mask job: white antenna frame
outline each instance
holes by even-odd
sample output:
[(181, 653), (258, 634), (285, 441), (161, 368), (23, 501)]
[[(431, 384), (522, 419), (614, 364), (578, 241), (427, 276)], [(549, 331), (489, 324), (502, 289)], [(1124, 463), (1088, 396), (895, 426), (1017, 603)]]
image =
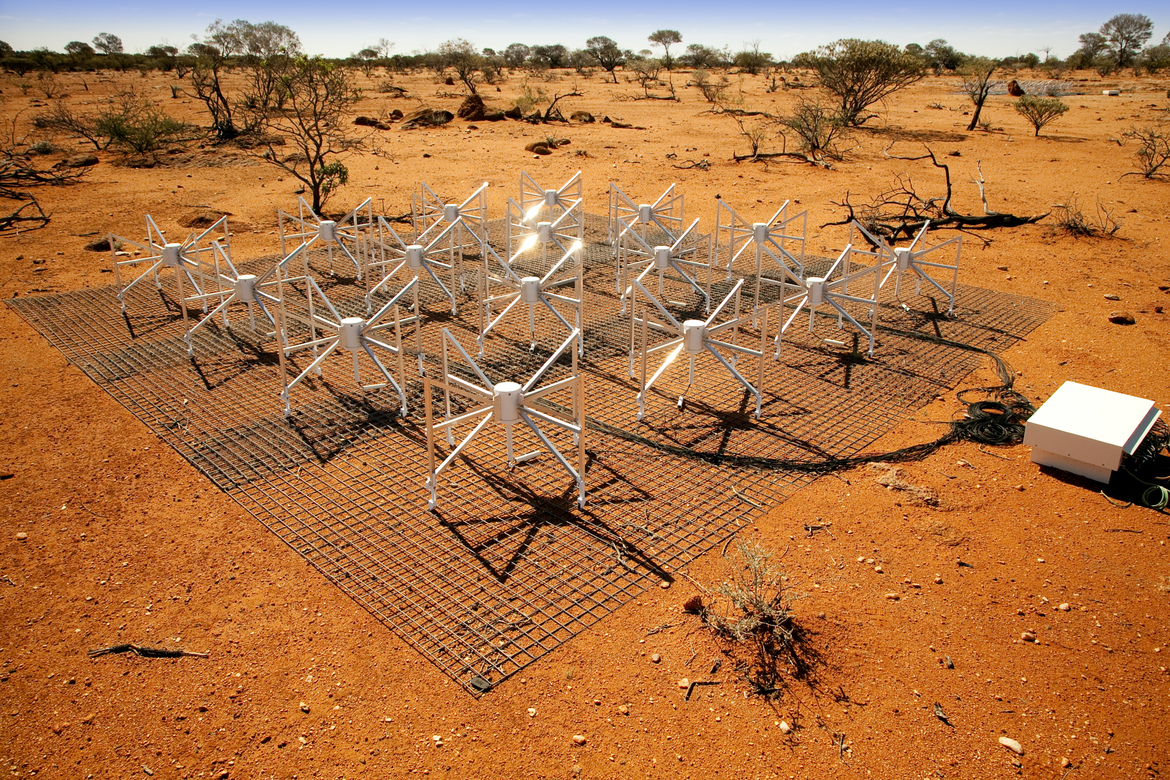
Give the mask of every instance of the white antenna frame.
[[(449, 252), (448, 236), (463, 229), (458, 222), (450, 223), (425, 245), (417, 243), (407, 244), (383, 217), (379, 216), (370, 259), (367, 265), (367, 284), (375, 279), (375, 271), (380, 271), (381, 277), (377, 283), (369, 287), (366, 296), (367, 312), (372, 311), (373, 295), (405, 271), (413, 275), (414, 281), (419, 281), (424, 273), (430, 277), (448, 297), (453, 315), (457, 314), (457, 301), (452, 291), (439, 277), (435, 269), (449, 273), (451, 287), (455, 286), (457, 269), (455, 259), (449, 253), (450, 263), (440, 259), (444, 252)], [(417, 285), (414, 294), (413, 309), (416, 315), (422, 316), (418, 304)]]
[[(210, 275), (209, 264), (203, 254), (208, 253), (215, 257), (217, 239), (204, 240), (222, 227), (224, 251), (230, 256), (230, 235), (228, 231), (226, 215), (201, 232), (192, 232), (183, 243), (168, 242), (165, 235), (150, 215), (144, 215), (148, 233), (145, 243), (112, 234), (108, 237), (117, 289), (117, 296), (122, 312), (126, 313), (126, 293), (150, 276), (160, 292), (163, 288), (160, 273), (168, 268), (172, 269), (176, 287), (176, 300), (182, 312), (185, 327), (188, 322), (187, 302), (189, 297), (185, 290), (184, 279), (191, 286), (196, 296), (201, 295)], [(143, 257), (118, 258), (118, 247), (130, 244), (149, 254)], [(147, 268), (126, 284), (122, 282), (122, 269), (133, 268), (149, 263)]]
[[(709, 353), (757, 399), (753, 418), (760, 419), (762, 412), (762, 397), (769, 325), (769, 314), (774, 305), (763, 306), (761, 310), (760, 347), (756, 350), (737, 344), (739, 327), (755, 323), (757, 312), (740, 316), (741, 290), (745, 280), (739, 279), (706, 320), (687, 320), (681, 323), (647, 293), (648, 300), (652, 302), (665, 321), (660, 322), (651, 317), (645, 306), (640, 317), (635, 314), (632, 318), (630, 357), (630, 377), (640, 378), (637, 421), (644, 418), (647, 393), (681, 353), (686, 352), (688, 360), (688, 391), (693, 384), (696, 358), (705, 351)], [(759, 360), (755, 387), (734, 367), (738, 353), (755, 357)], [(650, 355), (661, 353), (670, 350), (651, 378), (647, 379), (647, 363)], [(636, 377), (633, 367), (635, 348), (634, 332), (640, 329), (640, 372)], [(648, 348), (648, 330), (668, 335), (668, 340)], [(712, 324), (729, 304), (733, 304), (732, 318), (718, 324)], [(727, 329), (731, 330), (731, 341), (718, 340), (712, 337)], [(683, 408), (686, 395), (686, 390), (677, 401), (678, 409)], [(729, 361), (721, 351), (733, 352)], [(641, 283), (635, 279), (634, 284), (641, 288)]]
[[(756, 281), (752, 305), (759, 307), (762, 284), (784, 284), (779, 281), (764, 276), (764, 261), (767, 257), (788, 276), (802, 278), (806, 275), (804, 266), (807, 228), (807, 210), (790, 216), (788, 212), (790, 201), (786, 201), (766, 222), (749, 223), (721, 198), (716, 205), (716, 225), (713, 262), (726, 250), (728, 254), (727, 281), (731, 280), (736, 263), (749, 247), (755, 246), (754, 273)], [(798, 248), (797, 255), (788, 249), (794, 243)], [(800, 226), (789, 235), (789, 225)]]
[(636, 230), (643, 243), (650, 243), (646, 238), (646, 232), (649, 225), (654, 224), (670, 237), (682, 232), (684, 220), (684, 194), (674, 194), (676, 184), (671, 184), (657, 200), (650, 204), (637, 204), (622, 191), (617, 185), (611, 182), (609, 189), (608, 221), (609, 225), (609, 242), (613, 245), (615, 258), (618, 251), (618, 243), (627, 232)]
[[(493, 421), (505, 426), (507, 467), (512, 468), (538, 455), (540, 450), (516, 456), (513, 449), (513, 425), (522, 422), (533, 431), (541, 443), (575, 481), (578, 492), (577, 507), (584, 508), (586, 500), (585, 473), (586, 464), (584, 383), (579, 372), (577, 352), (573, 342), (581, 340), (581, 332), (575, 329), (533, 376), (522, 386), (515, 382), (492, 383), (445, 327), (442, 331), (442, 351), (443, 381), (424, 377), (428, 468), (430, 473), (425, 484), (431, 494), (427, 509), (434, 510), (437, 504), (437, 478), (463, 451), (469, 443)], [(577, 450), (577, 469), (573, 467), (535, 422), (540, 421), (572, 433)], [(572, 357), (572, 375), (536, 390), (536, 385), (567, 350)], [(566, 389), (572, 392), (573, 401), (570, 415), (548, 407), (537, 409), (534, 404), (549, 394)], [(479, 385), (450, 374), (448, 358), (448, 343), (453, 347), (483, 384)], [(435, 461), (435, 435), (445, 431), (447, 444), (453, 449), (437, 467)], [(479, 404), (468, 411), (451, 416), (451, 400), (452, 393)], [(444, 415), (439, 423), (434, 420), (432, 391), (436, 387), (443, 391)], [(480, 418), (472, 430), (455, 446), (453, 431), (454, 427)]]
[[(277, 277), (279, 305), (277, 326), (280, 336), (279, 357), (285, 418), (291, 415), (290, 391), (311, 373), (322, 376), (322, 363), (338, 349), (352, 353), (354, 378), (357, 385), (366, 392), (390, 386), (398, 393), (403, 418), (408, 414), (405, 386), (399, 302), (418, 282), (414, 280), (368, 319), (341, 316), (311, 275), (285, 278), (279, 271)], [(285, 287), (299, 282), (305, 285), (306, 313), (289, 313)], [(313, 361), (290, 381), (288, 364), (290, 355), (306, 349), (312, 350)], [(362, 380), (360, 355), (365, 352), (386, 382), (365, 385)], [(371, 348), (376, 347), (396, 358), (398, 381), (391, 375)], [(308, 329), (308, 339), (294, 343), (290, 342), (289, 323), (297, 323)], [(378, 337), (387, 328), (394, 328), (394, 343), (387, 343)], [(415, 329), (416, 348), (420, 334)], [(394, 315), (383, 323), (383, 317)], [(332, 315), (332, 320), (321, 312)]]
[(567, 242), (584, 240), (583, 184), (580, 170), (558, 189), (543, 189), (523, 170), (520, 175), (520, 202), (508, 197), (505, 227), (505, 249), (508, 257), (515, 257), (518, 253), (513, 246), (513, 241), (536, 233), (542, 245), (542, 260), (546, 259), (547, 244), (555, 241), (562, 252), (567, 251)]
[[(890, 277), (894, 276), (894, 292), (900, 303), (900, 284), (903, 274), (909, 271), (915, 275), (915, 294), (921, 294), (922, 281), (926, 282), (944, 296), (948, 302), (947, 316), (953, 316), (956, 297), (958, 270), (961, 257), (962, 235), (957, 236), (932, 247), (926, 248), (926, 236), (931, 223), (928, 219), (914, 237), (909, 247), (892, 247), (883, 239), (875, 236), (855, 220), (851, 224), (851, 243), (854, 243), (854, 237), (858, 231), (873, 245), (884, 247), (890, 258), (887, 263), (891, 266), (881, 281), (883, 289)], [(930, 273), (929, 269), (938, 269), (952, 272), (949, 290)], [(943, 256), (950, 253), (941, 251), (954, 245), (954, 263), (927, 260), (926, 258), (936, 252)]]
[[(330, 276), (334, 275), (334, 249), (335, 245), (354, 264), (357, 279), (361, 280), (370, 251), (369, 237), (374, 225), (372, 198), (368, 198), (337, 221), (322, 219), (306, 202), (303, 197), (298, 196), (298, 214), (294, 215), (277, 209), (282, 260), (281, 265), (286, 267), (297, 254), (304, 254), (309, 247), (321, 242), (327, 250)], [(300, 244), (289, 253), (287, 242), (299, 238)], [(299, 226), (300, 231), (285, 232), (286, 219), (294, 228)], [(308, 275), (308, 259), (305, 253), (304, 270)]]
[[(512, 269), (510, 261), (504, 261), (490, 246), (486, 247), (482, 280), (480, 287), (480, 309), (478, 347), (478, 358), (483, 358), (486, 335), (521, 302), (527, 304), (529, 331), (532, 340), (530, 350), (534, 352), (536, 345), (535, 313), (539, 304), (543, 304), (568, 331), (581, 331), (583, 315), (583, 246), (577, 240), (543, 277), (528, 275), (521, 277)], [(554, 306), (554, 302), (570, 308), (573, 324)], [(573, 284), (573, 297), (552, 291)], [(493, 319), (492, 304), (503, 304), (504, 308)], [(502, 273), (493, 275), (489, 257), (495, 261)], [(578, 339), (578, 354), (583, 356), (583, 339)], [(566, 275), (566, 265), (570, 260), (574, 266)], [(504, 288), (502, 292), (492, 291), (492, 285)]]
[[(466, 253), (473, 252), (482, 255), (484, 246), (489, 240), (486, 191), (489, 185), (486, 181), (461, 203), (446, 203), (425, 183), (421, 183), (419, 193), (412, 194), (411, 214), (415, 235), (414, 244), (430, 245), (433, 239), (443, 236), (448, 252), (448, 264), (454, 268), (458, 262), (460, 268)], [(449, 231), (443, 226), (460, 225), (456, 231)], [(459, 278), (462, 293), (464, 278), (460, 271)]]
[[(781, 302), (783, 306), (794, 304), (796, 309), (782, 323), (776, 335), (776, 358), (780, 357), (782, 349), (782, 337), (794, 321), (801, 310), (807, 307), (809, 311), (809, 333), (813, 332), (818, 307), (826, 304), (836, 310), (838, 330), (842, 328), (846, 319), (869, 340), (867, 356), (872, 357), (874, 352), (879, 305), (878, 300), (882, 282), (882, 270), (886, 264), (882, 259), (882, 253), (856, 249), (849, 243), (823, 277), (812, 277), (802, 280), (790, 276), (791, 281), (785, 284), (785, 294)], [(874, 281), (872, 298), (850, 294), (849, 284), (864, 278), (871, 273)], [(855, 304), (869, 310), (869, 327), (864, 326), (845, 308), (845, 304)], [(874, 263), (854, 269), (854, 255), (873, 258)], [(837, 279), (830, 279), (840, 267), (841, 273)]]
[[(659, 245), (651, 247), (636, 231), (627, 231), (617, 245), (616, 269), (621, 305), (620, 313), (625, 315), (627, 306), (627, 298), (634, 293), (630, 275), (636, 272), (640, 288), (645, 290), (644, 279), (652, 271), (657, 272), (658, 282), (658, 300), (664, 295), (664, 284), (666, 271), (673, 270), (679, 275), (675, 278), (690, 286), (704, 298), (704, 311), (709, 312), (711, 304), (710, 291), (712, 271), (712, 260), (710, 235), (704, 239), (697, 236), (695, 229), (699, 222), (697, 218), (677, 239), (667, 231), (667, 238), (673, 240), (670, 246)], [(705, 287), (699, 284), (694, 275), (688, 271), (692, 268), (707, 270), (707, 278)], [(705, 240), (707, 251), (706, 263), (687, 257), (701, 254)], [(689, 244), (686, 239), (695, 236)], [(675, 305), (685, 305), (675, 302), (667, 301)]]
[[(275, 278), (281, 267), (277, 264), (260, 276), (239, 273), (220, 243), (216, 241), (212, 244), (214, 252), (214, 270), (212, 275), (216, 290), (187, 297), (187, 302), (200, 305), (206, 313), (187, 329), (184, 339), (189, 357), (194, 355), (193, 337), (196, 331), (213, 320), (217, 315), (221, 315), (224, 326), (230, 330), (231, 324), (228, 316), (229, 308), (233, 303), (246, 304), (249, 320), (249, 329), (255, 334), (270, 338), (276, 335), (276, 318), (266, 305), (280, 305), (280, 297), (269, 291), (279, 284)], [(274, 329), (263, 333), (257, 332), (255, 310), (256, 305)], [(207, 304), (218, 301), (214, 308), (207, 312)]]

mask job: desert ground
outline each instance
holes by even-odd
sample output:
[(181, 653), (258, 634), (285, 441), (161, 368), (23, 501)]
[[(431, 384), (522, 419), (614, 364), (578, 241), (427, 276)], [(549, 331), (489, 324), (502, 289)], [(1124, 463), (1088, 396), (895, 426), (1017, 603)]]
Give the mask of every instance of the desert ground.
[[(1099, 484), (1032, 464), (1028, 447), (954, 443), (900, 467), (900, 480), (921, 491), (887, 489), (868, 465), (828, 475), (764, 512), (739, 534), (782, 552), (796, 619), (816, 660), (811, 673), (768, 698), (751, 695), (731, 662), (709, 671), (728, 648), (682, 605), (722, 576), (724, 560), (715, 550), (481, 696), (473, 696), (327, 580), (71, 364), (10, 306), (0, 307), (0, 518), (0, 758), (9, 776), (58, 778), (521, 777), (576, 778), (1157, 778), (1170, 769), (1170, 570), (1167, 515), (1103, 495)], [(841, 201), (867, 202), (902, 173), (923, 193), (942, 195), (941, 174), (929, 162), (894, 160), (931, 148), (951, 165), (957, 210), (979, 214), (978, 163), (992, 210), (1033, 216), (1075, 199), (1092, 219), (1103, 209), (1122, 225), (1115, 235), (1073, 236), (1048, 217), (1037, 223), (965, 236), (960, 283), (1051, 302), (1053, 315), (1003, 356), (1016, 372), (1015, 387), (1038, 405), (1068, 379), (1169, 404), (1170, 182), (1139, 177), (1125, 130), (1167, 118), (1167, 79), (1074, 75), (1068, 112), (1036, 137), (1005, 95), (992, 96), (985, 111), (991, 131), (966, 131), (968, 104), (954, 77), (930, 77), (890, 98), (829, 169), (790, 159), (735, 162), (748, 146), (729, 117), (713, 114), (684, 71), (672, 74), (680, 101), (637, 100), (641, 86), (563, 72), (550, 81), (516, 75), (481, 91), (490, 108), (507, 108), (524, 88), (581, 92), (560, 105), (632, 125), (454, 121), (432, 129), (374, 131), (383, 154), (349, 158), (350, 178), (327, 206), (341, 212), (372, 196), (379, 214), (403, 215), (421, 181), (453, 198), (486, 182), (493, 217), (517, 191), (521, 170), (553, 187), (582, 171), (587, 212), (604, 214), (609, 183), (645, 199), (676, 183), (692, 216), (713, 221), (717, 196), (761, 220), (789, 199), (809, 212), (809, 250), (833, 254), (849, 239)], [(38, 190), (50, 224), (0, 238), (0, 295), (7, 300), (111, 285), (110, 254), (85, 248), (105, 233), (138, 236), (145, 213), (180, 234), (179, 220), (198, 208), (231, 213), (236, 257), (276, 253), (276, 208), (295, 209), (297, 182), (244, 150), (203, 143), (139, 169), (104, 151), (79, 185)], [(198, 102), (171, 95), (172, 75), (60, 75), (75, 107), (96, 107), (129, 80), (178, 118), (207, 124)], [(963, 407), (954, 392), (995, 382), (989, 361), (869, 446), (876, 453), (931, 440)], [(374, 73), (356, 112), (375, 117), (425, 104), (454, 111), (460, 91), (424, 73), (392, 77), (411, 97), (394, 99), (376, 88), (388, 75)], [(3, 85), (6, 131), (25, 136), (48, 101), (20, 91), (11, 75)], [(744, 106), (787, 111), (803, 90), (768, 91), (765, 77), (730, 75)], [(87, 651), (124, 642), (189, 649), (207, 658), (87, 657)], [(523, 147), (552, 134), (571, 141), (548, 156), (532, 155)], [(49, 162), (88, 150), (62, 135)], [(679, 679), (711, 681), (685, 698)], [(1133, 313), (1133, 326), (1109, 321), (1118, 309)], [(1019, 742), (1022, 756), (1000, 745), (1000, 736)]]

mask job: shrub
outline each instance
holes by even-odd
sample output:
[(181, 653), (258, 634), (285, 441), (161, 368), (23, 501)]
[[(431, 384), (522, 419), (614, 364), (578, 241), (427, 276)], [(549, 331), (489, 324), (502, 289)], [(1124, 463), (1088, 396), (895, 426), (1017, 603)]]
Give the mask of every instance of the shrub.
[(896, 46), (880, 41), (864, 41), (856, 39), (843, 39), (794, 58), (793, 65), (814, 68), (823, 87), (839, 100), (839, 113), (845, 124), (858, 127), (874, 115), (863, 115), (867, 108), (898, 90), (918, 81), (926, 74), (923, 60), (903, 51)]
[(838, 113), (816, 102), (801, 100), (794, 114), (780, 120), (781, 126), (793, 132), (797, 137), (801, 151), (816, 159), (827, 157), (836, 160), (842, 159), (838, 143), (848, 131), (847, 125)]
[(1123, 224), (1121, 220), (1114, 217), (1111, 211), (1104, 206), (1098, 198), (1096, 205), (1095, 215), (1086, 216), (1075, 193), (1071, 193), (1067, 199), (1067, 203), (1054, 206), (1057, 227), (1076, 237), (1085, 237), (1100, 236), (1112, 237), (1119, 231)]
[(1015, 110), (1029, 121), (1035, 129), (1035, 137), (1039, 135), (1040, 130), (1046, 125), (1058, 118), (1069, 110), (1069, 106), (1056, 98), (1040, 97), (1025, 95), (1014, 103)]
[(1155, 125), (1140, 128), (1134, 127), (1122, 134), (1124, 138), (1138, 142), (1139, 147), (1135, 155), (1141, 174), (1147, 179), (1159, 174), (1160, 170), (1170, 164), (1170, 130), (1162, 126)]

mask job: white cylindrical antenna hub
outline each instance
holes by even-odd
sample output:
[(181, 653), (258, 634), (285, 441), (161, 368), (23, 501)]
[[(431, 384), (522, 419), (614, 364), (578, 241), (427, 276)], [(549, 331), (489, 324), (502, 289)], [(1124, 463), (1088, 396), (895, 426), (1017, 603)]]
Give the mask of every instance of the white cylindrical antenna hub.
[(358, 351), (361, 347), (360, 338), (366, 322), (361, 318), (355, 317), (349, 317), (341, 320), (340, 324), (339, 335), (340, 346), (344, 349), (350, 351)]
[(336, 240), (336, 223), (330, 220), (326, 220), (319, 223), (318, 234), (322, 241), (331, 242)]
[(236, 296), (241, 302), (250, 303), (255, 302), (255, 288), (257, 277), (252, 274), (241, 274), (234, 283), (234, 289)]
[(519, 411), (523, 401), (523, 395), (521, 385), (513, 382), (502, 382), (495, 385), (493, 400), (493, 410), (497, 421), (506, 424), (512, 424), (520, 421)]
[(558, 195), (558, 190), (544, 190), (545, 204), (550, 207), (557, 205)]
[(454, 223), (460, 216), (459, 208), (458, 204), (446, 204), (443, 209), (444, 219), (447, 223)]
[(670, 247), (660, 245), (654, 247), (654, 266), (657, 271), (665, 271), (669, 266), (670, 256)]
[(653, 207), (649, 204), (638, 204), (639, 222), (644, 225), (651, 222)]
[(683, 324), (683, 333), (686, 352), (692, 355), (697, 354), (703, 351), (706, 326), (704, 322), (700, 320), (686, 320)]
[(912, 258), (912, 251), (908, 248), (895, 248), (894, 251), (896, 259), (896, 267), (899, 272), (905, 272), (909, 267), (909, 263)]
[(177, 243), (168, 243), (163, 246), (161, 254), (165, 264), (173, 268), (178, 268), (181, 263), (181, 251), (182, 245)]
[(422, 269), (423, 263), (423, 253), (424, 249), (423, 245), (414, 244), (406, 246), (406, 259), (408, 267), (412, 270), (417, 271)]
[(535, 304), (539, 302), (541, 289), (540, 278), (533, 276), (528, 276), (521, 279), (521, 293), (524, 304)]
[(808, 303), (812, 308), (821, 305), (824, 300), (824, 291), (825, 279), (820, 277), (809, 277), (806, 282), (808, 290)]
[(763, 243), (768, 240), (769, 228), (769, 223), (753, 223), (752, 228), (754, 241), (758, 243)]
[(552, 239), (552, 223), (548, 222), (541, 222), (537, 224), (537, 230), (538, 240), (542, 243), (549, 243)]

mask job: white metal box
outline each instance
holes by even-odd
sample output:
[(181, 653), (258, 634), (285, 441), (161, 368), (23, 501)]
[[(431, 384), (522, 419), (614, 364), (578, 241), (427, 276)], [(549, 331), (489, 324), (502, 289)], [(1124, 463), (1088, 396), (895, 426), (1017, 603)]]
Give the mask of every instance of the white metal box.
[(1120, 466), (1123, 454), (1132, 454), (1161, 414), (1153, 401), (1067, 381), (1031, 416), (1026, 425), (1024, 444), (1033, 447), (1032, 461), (1106, 483)]

